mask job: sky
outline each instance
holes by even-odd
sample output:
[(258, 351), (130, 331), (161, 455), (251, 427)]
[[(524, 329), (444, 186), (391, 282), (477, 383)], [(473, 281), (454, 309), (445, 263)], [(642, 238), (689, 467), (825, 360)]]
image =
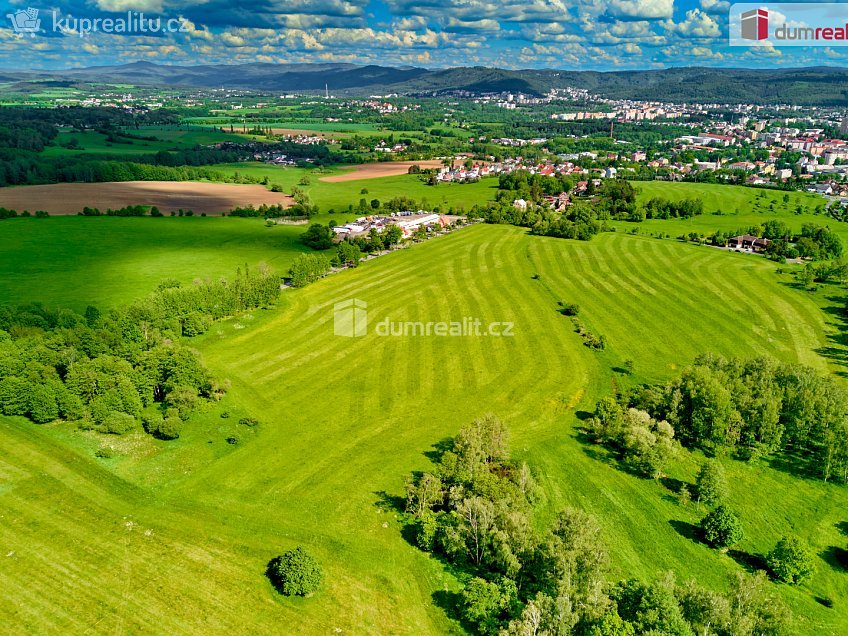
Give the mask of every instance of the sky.
[[(848, 47), (730, 47), (728, 37), (728, 2), (721, 0), (261, 0), (81, 0), (0, 0), (0, 69), (56, 69), (147, 61), (164, 64), (341, 62), (434, 68), (483, 65), (514, 69), (533, 68), (600, 70), (652, 69), (679, 66), (719, 66), (761, 68), (823, 65), (848, 66)], [(67, 18), (126, 20), (128, 11), (159, 19), (162, 26), (173, 25), (174, 33), (95, 33)], [(24, 22), (26, 9), (38, 9), (37, 33), (15, 33), (13, 22), (33, 28), (34, 22)]]

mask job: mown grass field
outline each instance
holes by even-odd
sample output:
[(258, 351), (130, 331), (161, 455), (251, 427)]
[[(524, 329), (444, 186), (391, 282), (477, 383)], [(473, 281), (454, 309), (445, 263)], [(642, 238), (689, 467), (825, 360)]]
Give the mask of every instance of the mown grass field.
[[(299, 290), (285, 291), (279, 308), (220, 323), (196, 343), (211, 369), (232, 381), (231, 391), (216, 410), (198, 417), (185, 437), (167, 444), (144, 437), (106, 440), (5, 419), (0, 431), (0, 559), (0, 587), (18, 592), (0, 597), (0, 618), (26, 632), (278, 633), (281, 627), (296, 633), (444, 633), (458, 630), (438, 605), (440, 593), (459, 586), (442, 564), (404, 541), (392, 504), (409, 472), (429, 467), (426, 451), (474, 417), (496, 413), (511, 429), (513, 454), (533, 465), (545, 490), (544, 518), (570, 503), (599, 515), (612, 556), (613, 576), (651, 578), (668, 569), (719, 589), (741, 565), (683, 536), (699, 514), (678, 506), (663, 485), (621, 472), (579, 438), (577, 416), (618, 383), (663, 380), (703, 351), (746, 355), (765, 354), (826, 369), (836, 364), (815, 351), (830, 344), (834, 329), (813, 298), (780, 281), (767, 260), (616, 232), (585, 243), (530, 236), (513, 227), (477, 226), (381, 258)], [(832, 557), (847, 541), (835, 525), (847, 520), (848, 489), (795, 478), (765, 466), (727, 462), (732, 502), (745, 523), (744, 551), (762, 555), (790, 528), (823, 554), (816, 577), (798, 589), (775, 587), (796, 612), (796, 634), (842, 634), (848, 621), (848, 575)], [(303, 544), (323, 562), (328, 577), (322, 590), (309, 599), (282, 599), (261, 576), (268, 559), (295, 544)], [(515, 337), (378, 337), (372, 329), (382, 320), (458, 321), (464, 317), (515, 322)], [(368, 303), (370, 332), (362, 339), (333, 336), (333, 303), (355, 297)], [(557, 309), (558, 299), (578, 303), (588, 328), (609, 340), (606, 352), (590, 352)], [(261, 425), (234, 447), (223, 442), (243, 413), (259, 418)], [(670, 476), (692, 482), (698, 467), (694, 458), (682, 458)], [(104, 440), (119, 447), (118, 459), (97, 460), (92, 453)], [(637, 361), (632, 379), (612, 371), (627, 358)], [(816, 603), (816, 595), (836, 600), (833, 610)]]
[[(637, 201), (642, 204), (654, 196), (674, 201), (695, 197), (703, 202), (704, 214), (688, 219), (650, 219), (641, 223), (617, 222), (617, 227), (627, 231), (637, 231), (643, 234), (668, 234), (672, 236), (694, 232), (708, 234), (718, 231), (736, 231), (759, 225), (771, 219), (779, 219), (797, 231), (805, 223), (815, 223), (829, 226), (842, 234), (844, 240), (848, 240), (848, 224), (839, 223), (828, 216), (824, 210), (828, 202), (823, 196), (802, 192), (792, 192), (715, 184), (654, 182), (632, 182), (637, 191)], [(784, 201), (784, 195), (788, 195), (788, 201)]]
[(82, 311), (90, 302), (105, 308), (126, 303), (149, 293), (164, 279), (176, 279), (188, 284), (197, 277), (234, 277), (237, 268), (265, 262), (281, 273), (286, 272), (297, 254), (307, 249), (297, 240), (304, 227), (283, 225), (266, 228), (263, 219), (204, 217), (123, 218), (122, 217), (64, 217), (8, 219), (0, 222), (0, 302), (14, 304), (38, 301), (50, 306), (63, 306)]

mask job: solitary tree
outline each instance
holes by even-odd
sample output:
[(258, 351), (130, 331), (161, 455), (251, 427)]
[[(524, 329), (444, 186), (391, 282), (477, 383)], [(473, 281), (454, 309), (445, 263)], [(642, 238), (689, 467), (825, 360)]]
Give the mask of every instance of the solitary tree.
[(721, 465), (715, 460), (709, 460), (704, 463), (699, 472), (696, 483), (697, 487), (698, 503), (702, 502), (710, 506), (717, 505), (727, 497), (728, 492), (728, 488), (724, 471)]
[(385, 238), (384, 241), (386, 246), (390, 248), (399, 243), (402, 238), (403, 234), (401, 228), (394, 224), (390, 224), (386, 229), (384, 234)]
[(740, 520), (731, 510), (724, 505), (720, 505), (702, 519), (701, 524), (704, 536), (708, 543), (719, 550), (724, 551), (741, 541), (743, 537), (743, 532)]
[(299, 546), (271, 560), (266, 573), (272, 583), (279, 592), (287, 596), (297, 595), (305, 596), (317, 591), (323, 579), (323, 571), (316, 559)]
[(767, 557), (767, 563), (776, 579), (791, 584), (799, 584), (815, 572), (815, 557), (808, 545), (797, 536), (789, 536), (781, 539)]

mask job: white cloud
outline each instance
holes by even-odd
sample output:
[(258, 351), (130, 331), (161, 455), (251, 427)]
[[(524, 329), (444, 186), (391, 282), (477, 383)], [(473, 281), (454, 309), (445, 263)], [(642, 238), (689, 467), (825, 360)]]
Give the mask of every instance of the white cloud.
[(689, 52), (691, 56), (700, 60), (708, 59), (711, 60), (723, 60), (724, 56), (722, 53), (706, 47), (700, 46), (696, 46), (691, 48)]
[(142, 11), (140, 12), (161, 13), (163, 10), (163, 0), (96, 0), (95, 5), (101, 10), (111, 12)]
[(446, 31), (465, 32), (485, 32), (492, 33), (500, 30), (500, 24), (497, 20), (491, 19), (485, 19), (469, 21), (460, 20), (453, 17), (449, 17), (444, 27)]
[(722, 13), (728, 11), (730, 7), (730, 2), (723, 0), (700, 0), (701, 8), (705, 11), (711, 13)]
[(608, 8), (612, 15), (638, 18), (651, 19), (672, 18), (674, 1), (672, 0), (609, 0)]
[(681, 22), (676, 24), (670, 21), (663, 23), (666, 29), (687, 37), (701, 38), (718, 37), (722, 34), (717, 22), (710, 15), (696, 8), (686, 12), (685, 19)]
[(229, 32), (225, 32), (220, 34), (220, 41), (227, 46), (232, 47), (243, 47), (247, 45), (247, 40), (243, 36), (233, 33)]

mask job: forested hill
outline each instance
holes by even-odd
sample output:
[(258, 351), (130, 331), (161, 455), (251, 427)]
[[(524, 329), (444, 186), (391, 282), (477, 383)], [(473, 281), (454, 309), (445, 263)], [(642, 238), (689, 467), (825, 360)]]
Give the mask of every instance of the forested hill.
[(688, 67), (653, 71), (587, 72), (576, 73), (564, 72), (560, 75), (564, 80), (607, 97), (682, 102), (687, 101), (733, 103), (785, 103), (801, 105), (848, 106), (848, 68), (820, 67), (789, 69), (741, 69)]
[[(480, 67), (463, 67), (431, 70), (413, 67), (362, 66), (351, 64), (270, 64), (174, 66), (138, 62), (125, 65), (67, 70), (61, 71), (61, 80), (105, 81), (144, 85), (247, 88), (272, 91), (323, 92), (327, 85), (333, 94), (363, 95), (394, 92), (403, 94), (428, 95), (462, 91), (478, 93), (507, 91), (540, 94), (552, 89), (568, 86), (587, 89), (604, 97), (655, 101), (743, 103), (787, 103), (801, 105), (848, 106), (848, 69), (832, 67), (785, 69), (677, 68), (658, 70), (600, 72), (590, 71), (514, 70)], [(60, 72), (33, 71), (14, 74), (17, 79), (56, 77)]]

